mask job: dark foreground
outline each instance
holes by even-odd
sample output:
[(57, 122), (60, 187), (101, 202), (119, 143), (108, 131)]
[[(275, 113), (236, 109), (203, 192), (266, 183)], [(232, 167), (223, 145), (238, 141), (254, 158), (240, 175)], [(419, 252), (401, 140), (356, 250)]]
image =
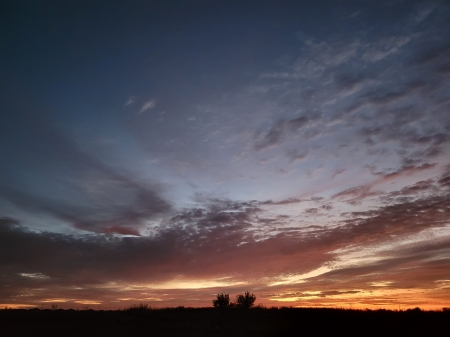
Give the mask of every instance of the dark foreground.
[(296, 309), (292, 308), (274, 309), (265, 309), (257, 308), (248, 310), (228, 309), (223, 310), (211, 308), (191, 309), (177, 308), (173, 309), (118, 311), (33, 310), (0, 310), (0, 336), (7, 336), (132, 336), (281, 336), (424, 336), (450, 336), (450, 311), (440, 312), (427, 312), (416, 310), (397, 312), (380, 310), (376, 311), (366, 311), (327, 309)]

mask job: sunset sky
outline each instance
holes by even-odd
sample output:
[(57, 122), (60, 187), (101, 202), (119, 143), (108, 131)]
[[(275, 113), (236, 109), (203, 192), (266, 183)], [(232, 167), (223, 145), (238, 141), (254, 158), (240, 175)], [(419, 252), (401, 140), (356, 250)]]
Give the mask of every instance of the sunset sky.
[(450, 5), (448, 1), (376, 0), (340, 1), (191, 1), (8, 1), (0, 2), (0, 307), (42, 307), (115, 309), (145, 302), (152, 307), (211, 306), (215, 293), (228, 292), (232, 298), (248, 289), (257, 296), (256, 304), (268, 306), (297, 306), (390, 309), (450, 307)]

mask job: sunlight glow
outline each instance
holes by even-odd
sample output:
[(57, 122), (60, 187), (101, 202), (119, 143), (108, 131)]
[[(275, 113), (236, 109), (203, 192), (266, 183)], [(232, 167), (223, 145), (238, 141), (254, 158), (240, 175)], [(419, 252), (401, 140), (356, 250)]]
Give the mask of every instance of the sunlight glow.
[(0, 309), (27, 309), (31, 308), (36, 307), (36, 305), (24, 304), (19, 304), (13, 303), (15, 304), (7, 303), (0, 303)]
[(94, 305), (99, 305), (103, 303), (100, 301), (84, 300), (77, 300), (75, 301), (74, 302), (74, 303), (83, 304), (89, 305), (87, 304)]
[(246, 283), (242, 281), (234, 282), (229, 282), (221, 281), (220, 279), (216, 280), (181, 280), (183, 279), (178, 280), (174, 280), (170, 281), (159, 284), (149, 284), (145, 287), (152, 289), (199, 289), (206, 288), (225, 287), (241, 285)]
[(44, 299), (39, 302), (47, 303), (51, 303), (54, 302), (59, 303), (63, 303), (73, 301), (73, 299), (59, 298), (53, 298), (49, 299)]
[(306, 281), (306, 279), (318, 276), (327, 272), (331, 271), (332, 269), (326, 266), (322, 266), (310, 272), (304, 274), (291, 276), (280, 276), (281, 281), (273, 282), (267, 285), (270, 286), (274, 286), (290, 284), (307, 282)]
[(50, 277), (41, 273), (19, 273), (20, 276), (29, 278), (40, 279), (49, 279)]

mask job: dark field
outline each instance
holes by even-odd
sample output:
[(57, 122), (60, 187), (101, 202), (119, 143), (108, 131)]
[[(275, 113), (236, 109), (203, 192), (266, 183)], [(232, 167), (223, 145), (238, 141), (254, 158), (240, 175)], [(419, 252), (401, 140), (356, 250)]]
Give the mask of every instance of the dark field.
[(380, 310), (374, 311), (341, 310), (335, 309), (296, 309), (292, 308), (272, 309), (255, 308), (248, 310), (203, 308), (195, 309), (174, 308), (136, 311), (112, 311), (38, 310), (0, 310), (0, 336), (169, 336), (333, 336), (450, 336), (450, 311), (438, 312), (427, 312), (416, 310), (396, 312)]

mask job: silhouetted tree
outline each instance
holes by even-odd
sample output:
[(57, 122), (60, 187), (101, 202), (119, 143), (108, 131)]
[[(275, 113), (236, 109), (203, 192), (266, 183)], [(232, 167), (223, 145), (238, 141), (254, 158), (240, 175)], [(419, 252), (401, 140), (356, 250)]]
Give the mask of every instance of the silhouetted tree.
[(245, 292), (244, 294), (240, 294), (236, 296), (236, 303), (237, 307), (242, 308), (248, 309), (252, 307), (253, 307), (256, 297), (252, 292), (250, 295), (250, 292)]
[(217, 298), (212, 301), (213, 302), (213, 306), (217, 308), (217, 307), (221, 308), (228, 307), (230, 306), (229, 295), (230, 294), (222, 293), (221, 294), (217, 294)]

